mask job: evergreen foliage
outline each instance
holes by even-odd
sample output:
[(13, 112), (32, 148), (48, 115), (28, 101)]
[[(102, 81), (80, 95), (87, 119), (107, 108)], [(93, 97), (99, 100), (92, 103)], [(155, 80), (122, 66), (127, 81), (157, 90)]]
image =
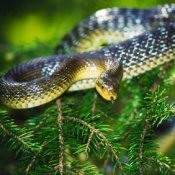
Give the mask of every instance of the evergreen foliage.
[(44, 109), (40, 115), (32, 116), (23, 123), (17, 124), (15, 119), (9, 116), (8, 112), (2, 106), (0, 110), (0, 135), (2, 144), (8, 147), (10, 151), (15, 151), (18, 162), (18, 168), (11, 174), (39, 175), (37, 174), (64, 175), (73, 174), (85, 175), (122, 174), (142, 175), (143, 174), (175, 174), (175, 168), (174, 159), (160, 153), (157, 150), (159, 146), (156, 141), (158, 137), (156, 130), (162, 123), (170, 118), (174, 118), (174, 107), (173, 98), (170, 93), (173, 86), (173, 82), (175, 70), (173, 61), (157, 68), (151, 71), (130, 80), (123, 82), (120, 91), (119, 99), (112, 104), (101, 99), (94, 89), (80, 92), (67, 93)]

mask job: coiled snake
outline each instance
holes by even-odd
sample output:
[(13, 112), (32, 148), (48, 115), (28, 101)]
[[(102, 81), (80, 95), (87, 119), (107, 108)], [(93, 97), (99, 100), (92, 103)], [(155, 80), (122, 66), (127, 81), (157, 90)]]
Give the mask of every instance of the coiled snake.
[(131, 78), (171, 60), (175, 58), (175, 4), (159, 6), (148, 9), (139, 9), (111, 8), (98, 11), (80, 23), (69, 33), (65, 36), (55, 50), (56, 54), (51, 56), (38, 58), (17, 66), (8, 71), (4, 76), (0, 78), (0, 101), (11, 108), (19, 109), (35, 107), (44, 104), (57, 98), (67, 90), (73, 91), (95, 87), (101, 96), (107, 100), (115, 100), (117, 97), (117, 92), (121, 80)]

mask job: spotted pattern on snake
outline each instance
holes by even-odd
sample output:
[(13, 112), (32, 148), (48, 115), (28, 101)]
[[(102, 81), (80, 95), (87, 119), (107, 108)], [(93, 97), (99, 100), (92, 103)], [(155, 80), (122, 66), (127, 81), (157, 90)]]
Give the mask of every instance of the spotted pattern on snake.
[(80, 52), (86, 52), (90, 50), (95, 50), (100, 47), (104, 45), (116, 44), (145, 32), (167, 24), (175, 21), (175, 4), (166, 5), (160, 6), (148, 9), (139, 9), (117, 8), (113, 8), (103, 9), (98, 11), (86, 19), (76, 26), (66, 35), (62, 39), (60, 44), (56, 47), (55, 52), (59, 54), (61, 53)]
[[(97, 86), (95, 83), (97, 84), (109, 78), (108, 83), (113, 81), (118, 84), (121, 80), (123, 74), (123, 79), (127, 79), (136, 76), (175, 58), (175, 4), (165, 5), (147, 9), (122, 9), (116, 8), (100, 10), (82, 22), (63, 38), (60, 44), (56, 47), (55, 52), (59, 55), (54, 55), (47, 57), (43, 57), (18, 65), (7, 72), (4, 76), (0, 78), (0, 101), (11, 108), (19, 109), (35, 107), (44, 104), (57, 98), (67, 90), (78, 90), (90, 88)], [(116, 96), (110, 96), (110, 99), (114, 99)], [(108, 45), (105, 47), (101, 46)]]

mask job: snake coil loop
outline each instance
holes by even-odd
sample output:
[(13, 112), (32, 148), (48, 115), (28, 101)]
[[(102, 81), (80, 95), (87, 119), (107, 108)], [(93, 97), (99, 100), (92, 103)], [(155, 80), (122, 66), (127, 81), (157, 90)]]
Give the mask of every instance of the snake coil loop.
[[(100, 10), (95, 13), (80, 23), (65, 36), (55, 50), (56, 55), (34, 59), (26, 63), (18, 65), (7, 72), (0, 79), (0, 101), (11, 108), (17, 109), (30, 108), (44, 104), (57, 98), (67, 90), (72, 91), (86, 89), (95, 87), (101, 96), (107, 100), (115, 100), (117, 97), (117, 93), (121, 80), (131, 78), (152, 69), (157, 66), (174, 59), (175, 57), (175, 4), (159, 6), (148, 9), (137, 9), (111, 8)], [(108, 45), (105, 47), (101, 46)]]

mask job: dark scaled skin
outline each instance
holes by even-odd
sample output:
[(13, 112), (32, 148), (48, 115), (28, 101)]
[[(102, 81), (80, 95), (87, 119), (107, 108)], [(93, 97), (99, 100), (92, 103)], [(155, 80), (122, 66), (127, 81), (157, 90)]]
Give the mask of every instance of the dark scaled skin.
[(109, 101), (113, 101), (116, 100), (118, 95), (117, 94), (123, 75), (123, 68), (122, 63), (118, 62), (110, 69), (104, 72), (97, 78), (96, 83), (96, 89), (101, 96), (105, 99)]
[[(147, 9), (120, 9), (116, 8), (100, 10), (74, 28), (69, 34), (64, 37), (60, 45), (57, 46), (56, 53), (63, 53), (62, 50), (66, 52), (84, 52), (61, 55), (53, 55), (51, 56), (38, 58), (23, 64), (17, 66), (8, 71), (5, 75), (0, 78), (0, 101), (9, 107), (17, 109), (30, 108), (47, 103), (57, 98), (67, 90), (73, 91), (86, 89), (95, 87), (102, 97), (108, 100), (115, 100), (117, 97), (118, 90), (121, 80), (131, 78), (152, 69), (153, 68), (166, 62), (173, 60), (175, 57), (175, 5), (171, 4)], [(109, 46), (99, 49), (99, 46), (104, 45), (104, 43)]]

